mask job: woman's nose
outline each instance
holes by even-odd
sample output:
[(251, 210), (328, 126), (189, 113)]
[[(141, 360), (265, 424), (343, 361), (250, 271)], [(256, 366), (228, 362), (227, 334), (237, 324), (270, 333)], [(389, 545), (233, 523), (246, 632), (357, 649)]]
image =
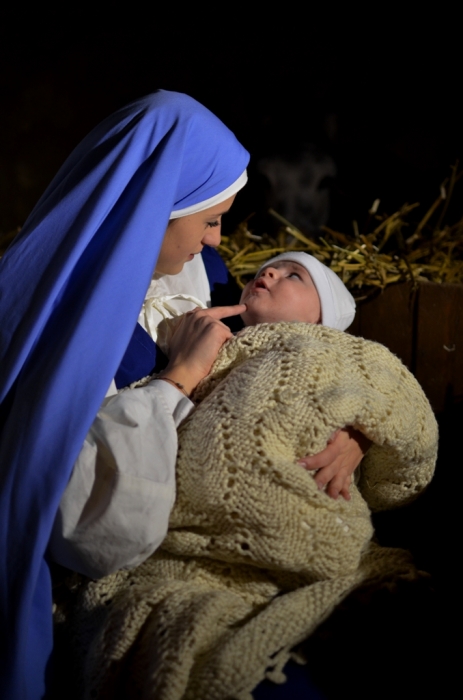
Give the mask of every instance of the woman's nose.
[(221, 240), (221, 227), (219, 226), (208, 230), (202, 240), (202, 244), (211, 246), (216, 248), (220, 244)]

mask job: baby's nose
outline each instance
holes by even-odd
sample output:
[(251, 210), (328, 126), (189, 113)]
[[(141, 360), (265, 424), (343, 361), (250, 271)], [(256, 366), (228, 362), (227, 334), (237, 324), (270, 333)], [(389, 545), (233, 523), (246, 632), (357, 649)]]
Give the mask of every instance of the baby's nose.
[(277, 271), (276, 268), (271, 267), (267, 267), (262, 271), (261, 276), (268, 276), (272, 278), (276, 276)]

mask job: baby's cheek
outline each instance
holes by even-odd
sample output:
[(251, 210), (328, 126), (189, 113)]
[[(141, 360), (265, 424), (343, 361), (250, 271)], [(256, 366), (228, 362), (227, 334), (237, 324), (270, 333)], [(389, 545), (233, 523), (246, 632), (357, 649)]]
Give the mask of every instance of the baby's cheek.
[(250, 319), (247, 311), (240, 314), (240, 318), (241, 318), (245, 326), (252, 325), (253, 325), (251, 320)]
[(245, 303), (244, 300), (249, 290), (252, 283), (252, 281), (247, 283), (242, 292), (239, 303)]

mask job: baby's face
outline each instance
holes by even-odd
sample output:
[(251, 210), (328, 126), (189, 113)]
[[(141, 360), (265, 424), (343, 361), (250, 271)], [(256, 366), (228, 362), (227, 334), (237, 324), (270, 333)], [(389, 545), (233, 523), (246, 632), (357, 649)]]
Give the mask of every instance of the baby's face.
[(304, 267), (298, 263), (290, 261), (278, 261), (263, 269), (257, 277), (246, 285), (241, 296), (240, 303), (246, 304), (247, 309), (241, 316), (246, 326), (267, 322), (290, 321), (301, 321), (315, 324), (321, 322), (321, 307), (318, 293), (310, 275)]

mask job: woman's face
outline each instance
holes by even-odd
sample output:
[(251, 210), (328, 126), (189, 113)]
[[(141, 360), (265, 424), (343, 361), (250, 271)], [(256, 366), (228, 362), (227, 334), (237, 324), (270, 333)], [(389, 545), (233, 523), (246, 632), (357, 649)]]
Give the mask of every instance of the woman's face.
[(221, 218), (230, 208), (235, 198), (234, 194), (226, 200), (210, 208), (197, 213), (171, 220), (167, 228), (156, 265), (156, 272), (169, 275), (174, 275), (180, 273), (185, 263), (191, 260), (202, 251), (204, 245), (218, 246), (221, 238)]

